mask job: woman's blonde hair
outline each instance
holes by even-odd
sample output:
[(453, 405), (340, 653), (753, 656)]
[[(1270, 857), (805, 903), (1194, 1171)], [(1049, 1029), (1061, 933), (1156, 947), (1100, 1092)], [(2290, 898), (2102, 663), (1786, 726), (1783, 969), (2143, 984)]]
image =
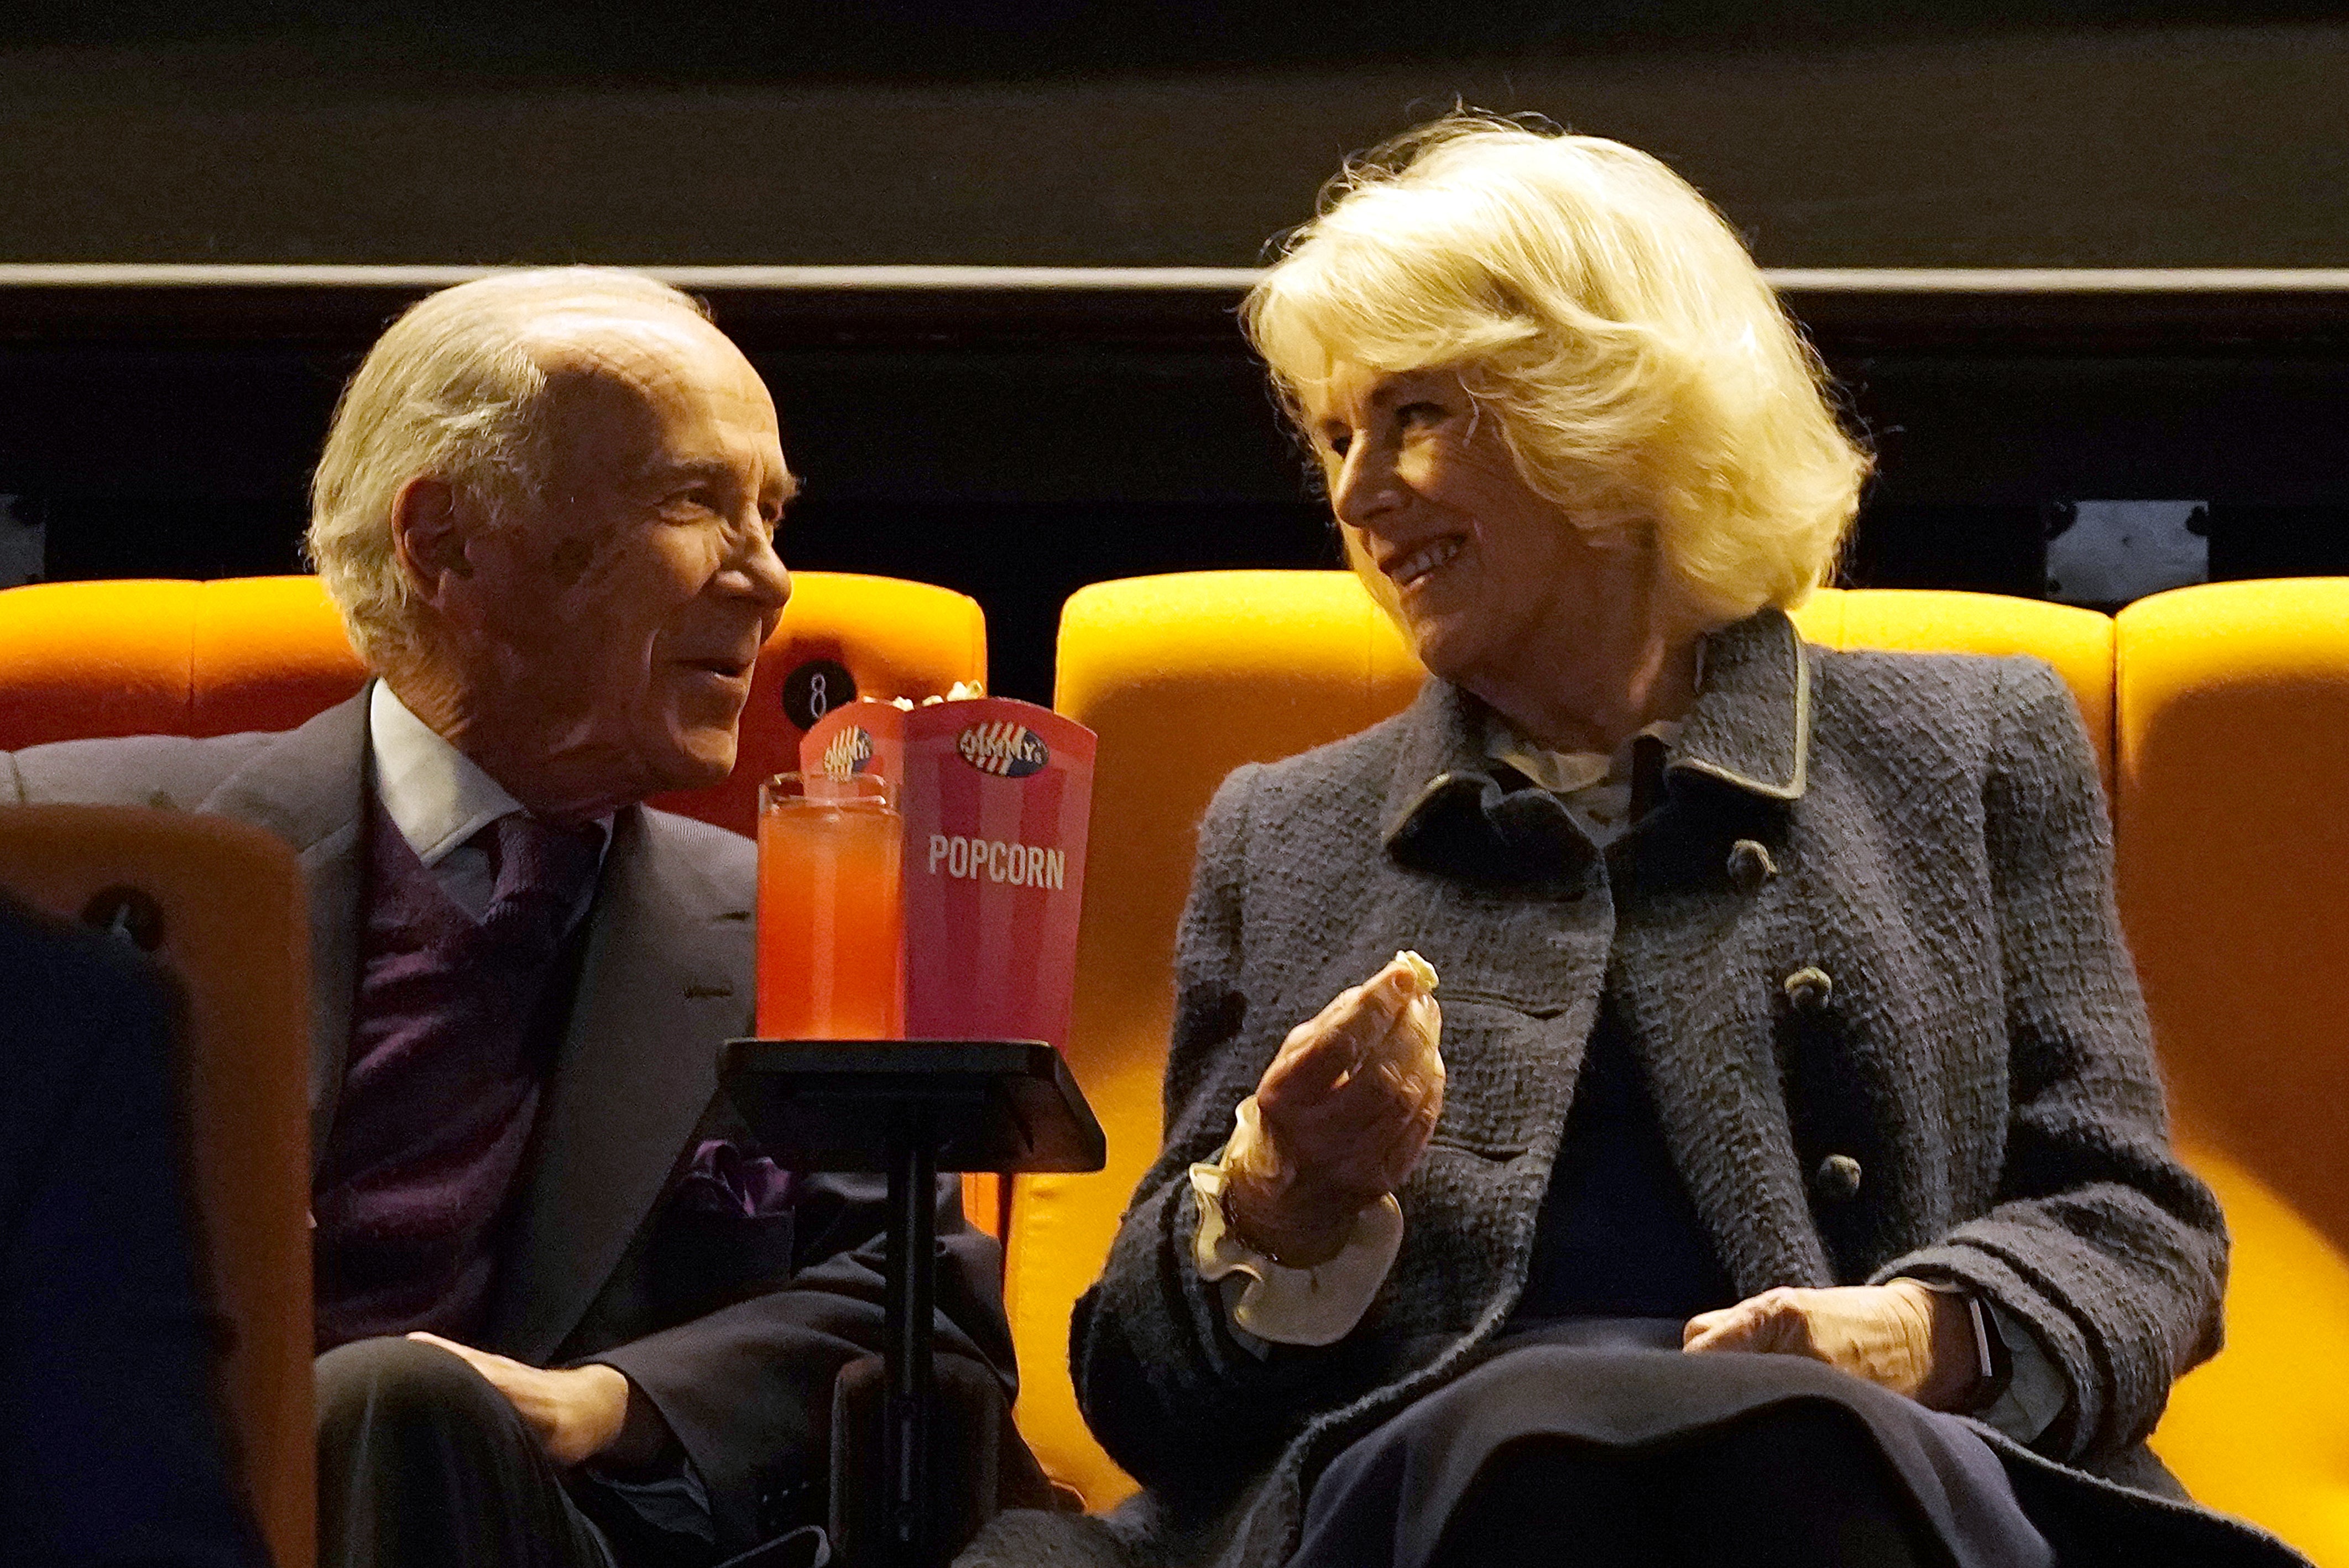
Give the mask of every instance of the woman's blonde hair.
[(1479, 407), (1493, 414), (1523, 480), (1578, 527), (1597, 534), (1653, 529), (1654, 544), (1689, 608), (1710, 624), (1725, 624), (1766, 605), (1794, 606), (1830, 574), (1870, 461), (1837, 422), (1824, 369), (1722, 214), (1657, 159), (1619, 143), (1462, 113), (1431, 123), (1352, 162), (1324, 188), (1316, 218), (1298, 231), (1243, 304), (1243, 322), (1292, 416), (1302, 424), (1302, 395), (1342, 363), (1381, 373), (1451, 367)]
[(378, 339), (340, 396), (313, 480), (306, 551), (361, 655), (374, 665), (409, 643), (415, 597), (392, 549), (391, 511), (403, 488), (419, 476), (430, 475), (469, 492), (502, 519), (537, 500), (543, 492), (550, 442), (543, 407), (548, 377), (534, 350), (534, 331), (557, 315), (678, 309), (708, 320), (707, 309), (692, 296), (643, 274), (609, 268), (565, 267), (495, 273), (436, 293), (410, 307)]

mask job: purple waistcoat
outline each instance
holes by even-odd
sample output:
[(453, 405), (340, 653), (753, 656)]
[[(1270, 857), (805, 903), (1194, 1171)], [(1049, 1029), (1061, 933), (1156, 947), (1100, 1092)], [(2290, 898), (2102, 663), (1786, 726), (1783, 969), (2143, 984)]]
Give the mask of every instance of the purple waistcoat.
[(316, 1347), (321, 1351), (357, 1338), (422, 1329), (477, 1344), (484, 1330), (501, 1222), (515, 1187), (543, 1090), (565, 1025), (579, 934), (544, 958), (494, 943), (441, 889), (378, 802), (370, 802), (366, 908), (350, 1054), (331, 1132), (314, 1182)]

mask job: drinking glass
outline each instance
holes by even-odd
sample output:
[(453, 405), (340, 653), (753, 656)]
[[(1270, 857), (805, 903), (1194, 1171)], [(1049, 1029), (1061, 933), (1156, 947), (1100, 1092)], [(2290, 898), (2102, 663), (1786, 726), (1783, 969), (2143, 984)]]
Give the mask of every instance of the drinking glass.
[(903, 1034), (901, 820), (891, 784), (876, 776), (783, 773), (762, 783), (758, 832), (757, 1028), (762, 1037), (805, 1039), (890, 1039)]

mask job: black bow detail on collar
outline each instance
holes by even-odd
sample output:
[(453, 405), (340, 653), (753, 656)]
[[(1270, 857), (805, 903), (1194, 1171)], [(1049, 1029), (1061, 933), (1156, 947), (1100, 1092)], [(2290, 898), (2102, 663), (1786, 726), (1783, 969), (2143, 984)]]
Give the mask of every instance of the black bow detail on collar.
[(1386, 835), (1386, 850), (1401, 863), (1419, 870), (1487, 881), (1519, 882), (1549, 880), (1578, 875), (1595, 852), (1561, 802), (1547, 790), (1526, 784), (1512, 770), (1500, 770), (1517, 788), (1509, 788), (1492, 773), (1465, 769), (1444, 772), (1429, 782)]

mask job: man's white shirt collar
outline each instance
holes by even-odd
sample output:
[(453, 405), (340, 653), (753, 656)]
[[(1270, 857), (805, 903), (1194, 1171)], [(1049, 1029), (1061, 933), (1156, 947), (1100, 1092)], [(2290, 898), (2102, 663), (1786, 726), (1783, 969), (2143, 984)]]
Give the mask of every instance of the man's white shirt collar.
[(370, 738), (378, 797), (389, 817), (424, 865), (431, 868), (488, 824), (523, 808), (496, 780), (412, 713), (386, 683), (376, 681), (368, 708)]

